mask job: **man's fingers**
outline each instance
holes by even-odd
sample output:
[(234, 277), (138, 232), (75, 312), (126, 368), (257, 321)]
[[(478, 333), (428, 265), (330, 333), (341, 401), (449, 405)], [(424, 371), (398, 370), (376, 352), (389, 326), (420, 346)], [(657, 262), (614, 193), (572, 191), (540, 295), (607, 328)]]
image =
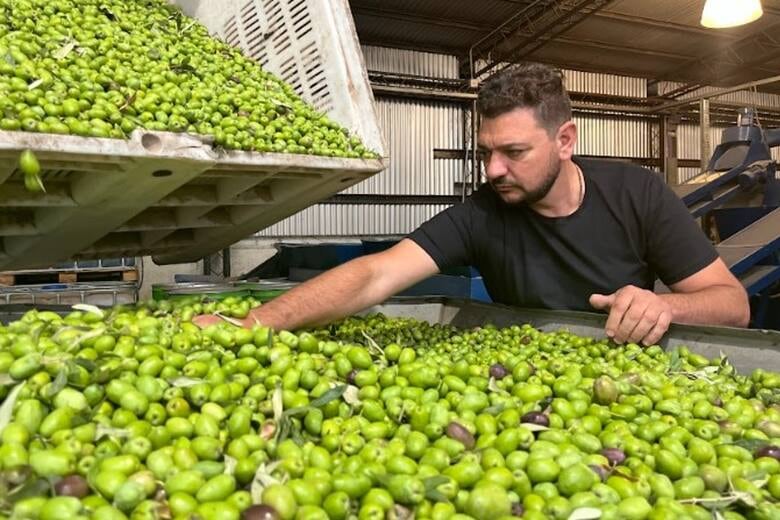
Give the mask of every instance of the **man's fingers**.
[(215, 315), (210, 314), (206, 314), (197, 316), (192, 319), (192, 323), (201, 328), (205, 328), (209, 326), (217, 324), (221, 322), (221, 318)]
[(589, 299), (590, 305), (596, 309), (601, 310), (608, 310), (614, 301), (616, 295), (612, 294), (608, 295), (598, 294), (592, 294)]
[(608, 337), (612, 338), (616, 338), (620, 330), (620, 326), (624, 318), (625, 313), (627, 312), (631, 305), (634, 297), (633, 293), (629, 291), (622, 291), (615, 294), (614, 301), (611, 306), (609, 315), (605, 326), (605, 330)]
[(642, 339), (642, 343), (647, 346), (653, 345), (658, 343), (669, 328), (671, 321), (671, 315), (668, 311), (664, 311), (660, 315), (654, 326), (648, 334)]
[(615, 342), (619, 343), (623, 343), (629, 340), (633, 331), (639, 323), (643, 320), (648, 309), (648, 302), (640, 298), (634, 298), (625, 313), (615, 333), (614, 338)]
[(655, 326), (662, 312), (659, 310), (651, 311), (648, 307), (644, 314), (627, 337), (627, 341), (637, 343), (644, 339), (647, 335)]

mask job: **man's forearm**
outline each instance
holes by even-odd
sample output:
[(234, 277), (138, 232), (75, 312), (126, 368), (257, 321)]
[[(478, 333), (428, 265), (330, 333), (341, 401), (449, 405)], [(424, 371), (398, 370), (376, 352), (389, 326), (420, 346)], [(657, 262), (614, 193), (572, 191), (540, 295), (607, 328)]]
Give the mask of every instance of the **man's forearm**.
[(372, 283), (374, 275), (369, 257), (362, 257), (330, 270), (308, 281), (267, 303), (251, 311), (244, 324), (248, 326), (258, 323), (279, 330), (285, 329), (291, 330), (310, 325), (315, 325), (330, 322), (358, 312), (388, 297), (376, 289)]
[(746, 293), (742, 288), (728, 285), (717, 285), (699, 291), (688, 293), (674, 293), (658, 295), (672, 307), (673, 316), (672, 321), (679, 323), (696, 324), (708, 324), (743, 327), (748, 325), (750, 314), (749, 304)]

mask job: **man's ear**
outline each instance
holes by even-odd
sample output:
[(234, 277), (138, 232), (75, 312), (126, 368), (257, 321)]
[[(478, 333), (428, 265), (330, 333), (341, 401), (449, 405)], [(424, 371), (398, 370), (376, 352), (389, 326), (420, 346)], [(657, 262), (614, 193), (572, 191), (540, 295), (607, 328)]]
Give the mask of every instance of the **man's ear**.
[(559, 128), (556, 137), (556, 142), (559, 152), (559, 158), (562, 160), (568, 160), (572, 157), (577, 140), (577, 129), (575, 123), (572, 121), (567, 121)]

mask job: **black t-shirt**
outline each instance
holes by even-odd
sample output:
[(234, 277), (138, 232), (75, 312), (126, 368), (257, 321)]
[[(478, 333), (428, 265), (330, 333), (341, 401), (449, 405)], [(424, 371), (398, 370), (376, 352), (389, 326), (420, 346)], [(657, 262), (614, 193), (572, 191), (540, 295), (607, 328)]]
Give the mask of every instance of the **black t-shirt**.
[(575, 157), (574, 161), (583, 170), (586, 189), (582, 206), (570, 216), (558, 218), (545, 217), (525, 206), (507, 206), (488, 184), (483, 186), (467, 200), (440, 213), (419, 227), (409, 237), (426, 251), (441, 269), (452, 266), (473, 265), (480, 271), (489, 294), (495, 302), (519, 306), (558, 309), (592, 310), (588, 300), (592, 293), (609, 294), (628, 284), (652, 290), (656, 277), (668, 285), (678, 282), (706, 267), (717, 258), (717, 252), (697, 225), (684, 205), (656, 174), (644, 168), (619, 162), (588, 160)]

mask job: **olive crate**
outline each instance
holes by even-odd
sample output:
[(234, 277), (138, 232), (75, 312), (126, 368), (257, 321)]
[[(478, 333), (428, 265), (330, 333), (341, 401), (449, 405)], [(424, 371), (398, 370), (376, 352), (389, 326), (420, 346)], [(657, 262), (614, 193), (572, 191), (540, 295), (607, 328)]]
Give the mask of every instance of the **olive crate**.
[[(289, 154), (226, 151), (213, 146), (209, 139), (196, 135), (137, 130), (125, 140), (0, 131), (0, 270), (44, 268), (65, 260), (151, 255), (157, 263), (174, 263), (199, 260), (383, 170), (386, 166), (385, 147), (347, 0), (224, 0), (217, 2), (197, 0), (179, 0), (172, 2), (203, 23), (212, 34), (241, 49), (291, 85), (308, 102), (359, 137), (366, 147), (378, 153), (379, 159), (355, 159)], [(19, 155), (24, 149), (34, 150), (40, 162), (46, 193), (31, 193), (24, 189), (22, 173), (16, 168)]]

